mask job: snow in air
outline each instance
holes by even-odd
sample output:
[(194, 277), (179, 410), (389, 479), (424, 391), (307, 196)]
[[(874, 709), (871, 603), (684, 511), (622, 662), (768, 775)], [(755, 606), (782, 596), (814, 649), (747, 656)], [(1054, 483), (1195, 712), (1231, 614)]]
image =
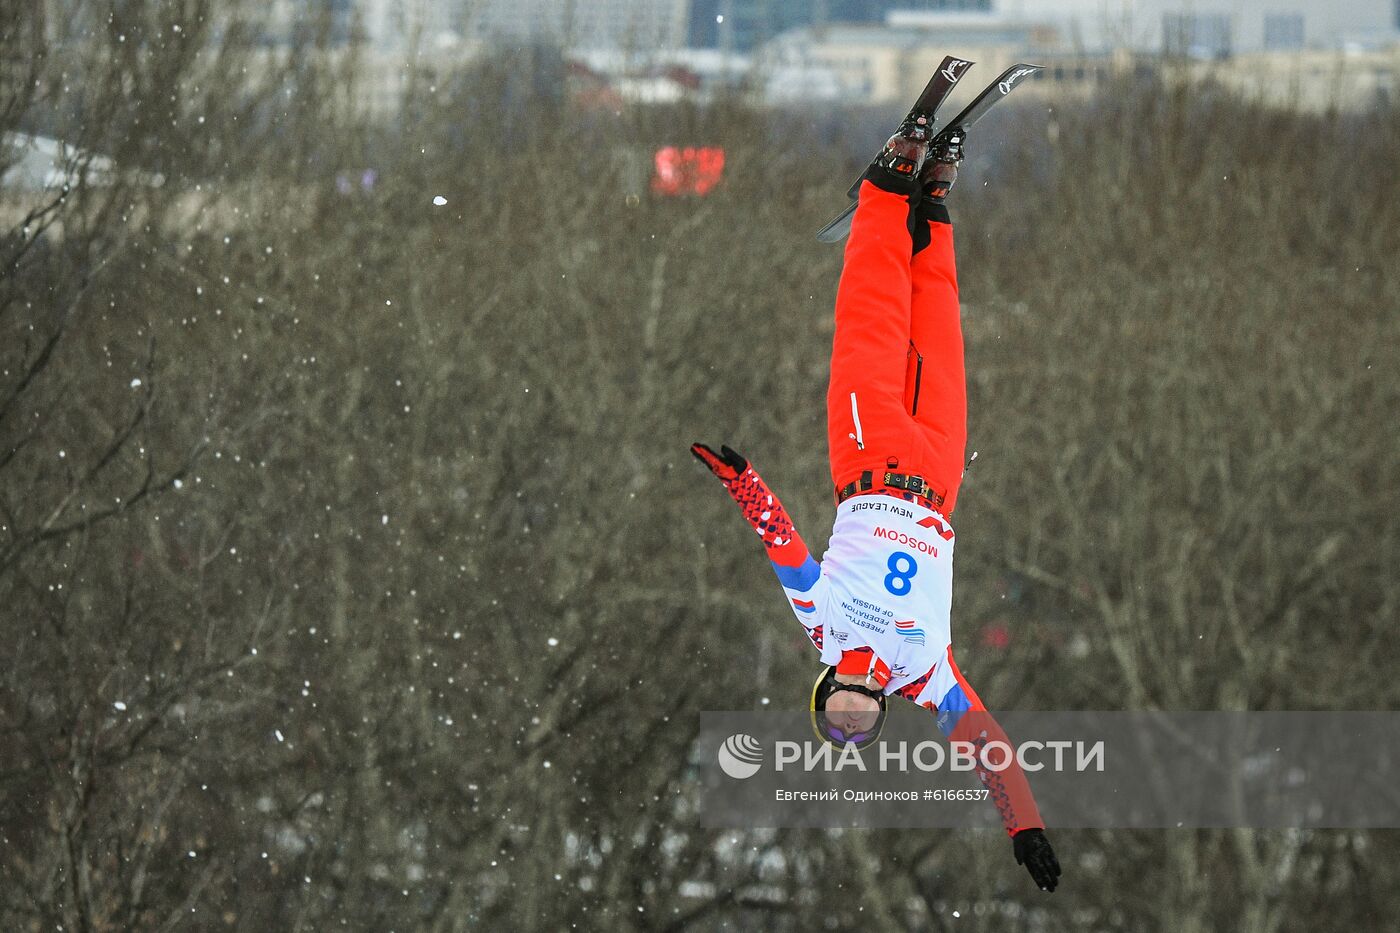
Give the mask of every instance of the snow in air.
[(440, 195), (433, 197), (433, 204), (436, 206), (445, 206), (447, 202), (446, 198)]
[(121, 711), (125, 711), (127, 708), (127, 704), (122, 701), (115, 701), (113, 705), (116, 710)]

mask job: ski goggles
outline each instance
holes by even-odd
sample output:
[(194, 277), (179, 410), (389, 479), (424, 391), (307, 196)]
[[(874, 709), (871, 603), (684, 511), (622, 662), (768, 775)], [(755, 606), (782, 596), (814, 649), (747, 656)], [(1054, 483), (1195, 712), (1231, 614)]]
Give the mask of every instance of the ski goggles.
[(833, 741), (840, 744), (851, 743), (859, 745), (879, 734), (874, 727), (862, 732), (847, 734), (837, 727), (827, 722), (825, 729), (828, 735)]

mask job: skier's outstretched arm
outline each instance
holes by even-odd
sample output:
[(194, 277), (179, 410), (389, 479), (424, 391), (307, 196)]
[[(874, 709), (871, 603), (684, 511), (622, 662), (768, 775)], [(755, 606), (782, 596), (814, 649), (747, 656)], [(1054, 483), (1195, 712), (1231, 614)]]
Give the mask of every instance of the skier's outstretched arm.
[(1054, 891), (1061, 873), (1058, 861), (1044, 831), (1044, 824), (1025, 775), (1012, 753), (1006, 760), (1006, 767), (998, 770), (983, 767), (982, 752), (987, 745), (996, 742), (1004, 743), (989, 754), (990, 763), (1000, 766), (1004, 759), (1002, 749), (1015, 749), (1006, 733), (987, 709), (956, 665), (950, 648), (947, 655), (944, 680), (951, 674), (952, 683), (942, 695), (933, 711), (940, 729), (952, 743), (968, 743), (975, 749), (979, 765), (976, 770), (979, 779), (987, 789), (1013, 845), (1013, 852), (1019, 865), (1024, 864), (1038, 886), (1047, 891)]
[(821, 651), (823, 638), (822, 620), (826, 590), (819, 563), (812, 556), (780, 501), (744, 457), (726, 446), (717, 453), (704, 444), (694, 443), (690, 451), (718, 478), (738, 505), (749, 524), (761, 537), (774, 570), (788, 598), (789, 604), (815, 647)]

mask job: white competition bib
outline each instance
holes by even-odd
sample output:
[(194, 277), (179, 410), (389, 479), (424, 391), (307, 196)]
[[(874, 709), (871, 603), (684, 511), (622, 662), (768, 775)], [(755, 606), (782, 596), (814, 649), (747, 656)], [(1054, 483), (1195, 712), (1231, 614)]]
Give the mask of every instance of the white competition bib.
[(950, 524), (941, 514), (895, 496), (874, 494), (852, 497), (840, 505), (821, 569), (830, 586), (823, 660), (829, 663), (843, 651), (867, 646), (892, 669), (887, 694), (920, 677), (944, 657), (949, 645), (954, 534)]

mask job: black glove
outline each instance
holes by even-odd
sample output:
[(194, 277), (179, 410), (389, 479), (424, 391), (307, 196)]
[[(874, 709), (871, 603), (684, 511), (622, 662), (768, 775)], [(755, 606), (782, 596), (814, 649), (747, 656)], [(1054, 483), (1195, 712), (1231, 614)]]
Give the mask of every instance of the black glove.
[(717, 454), (707, 446), (698, 442), (692, 444), (690, 449), (693, 455), (698, 459), (719, 478), (724, 481), (732, 480), (743, 474), (748, 466), (747, 460), (726, 445), (722, 445), (721, 452)]
[(1052, 893), (1057, 885), (1061, 869), (1052, 847), (1042, 829), (1023, 829), (1013, 836), (1013, 851), (1018, 864), (1024, 864), (1038, 887)]

